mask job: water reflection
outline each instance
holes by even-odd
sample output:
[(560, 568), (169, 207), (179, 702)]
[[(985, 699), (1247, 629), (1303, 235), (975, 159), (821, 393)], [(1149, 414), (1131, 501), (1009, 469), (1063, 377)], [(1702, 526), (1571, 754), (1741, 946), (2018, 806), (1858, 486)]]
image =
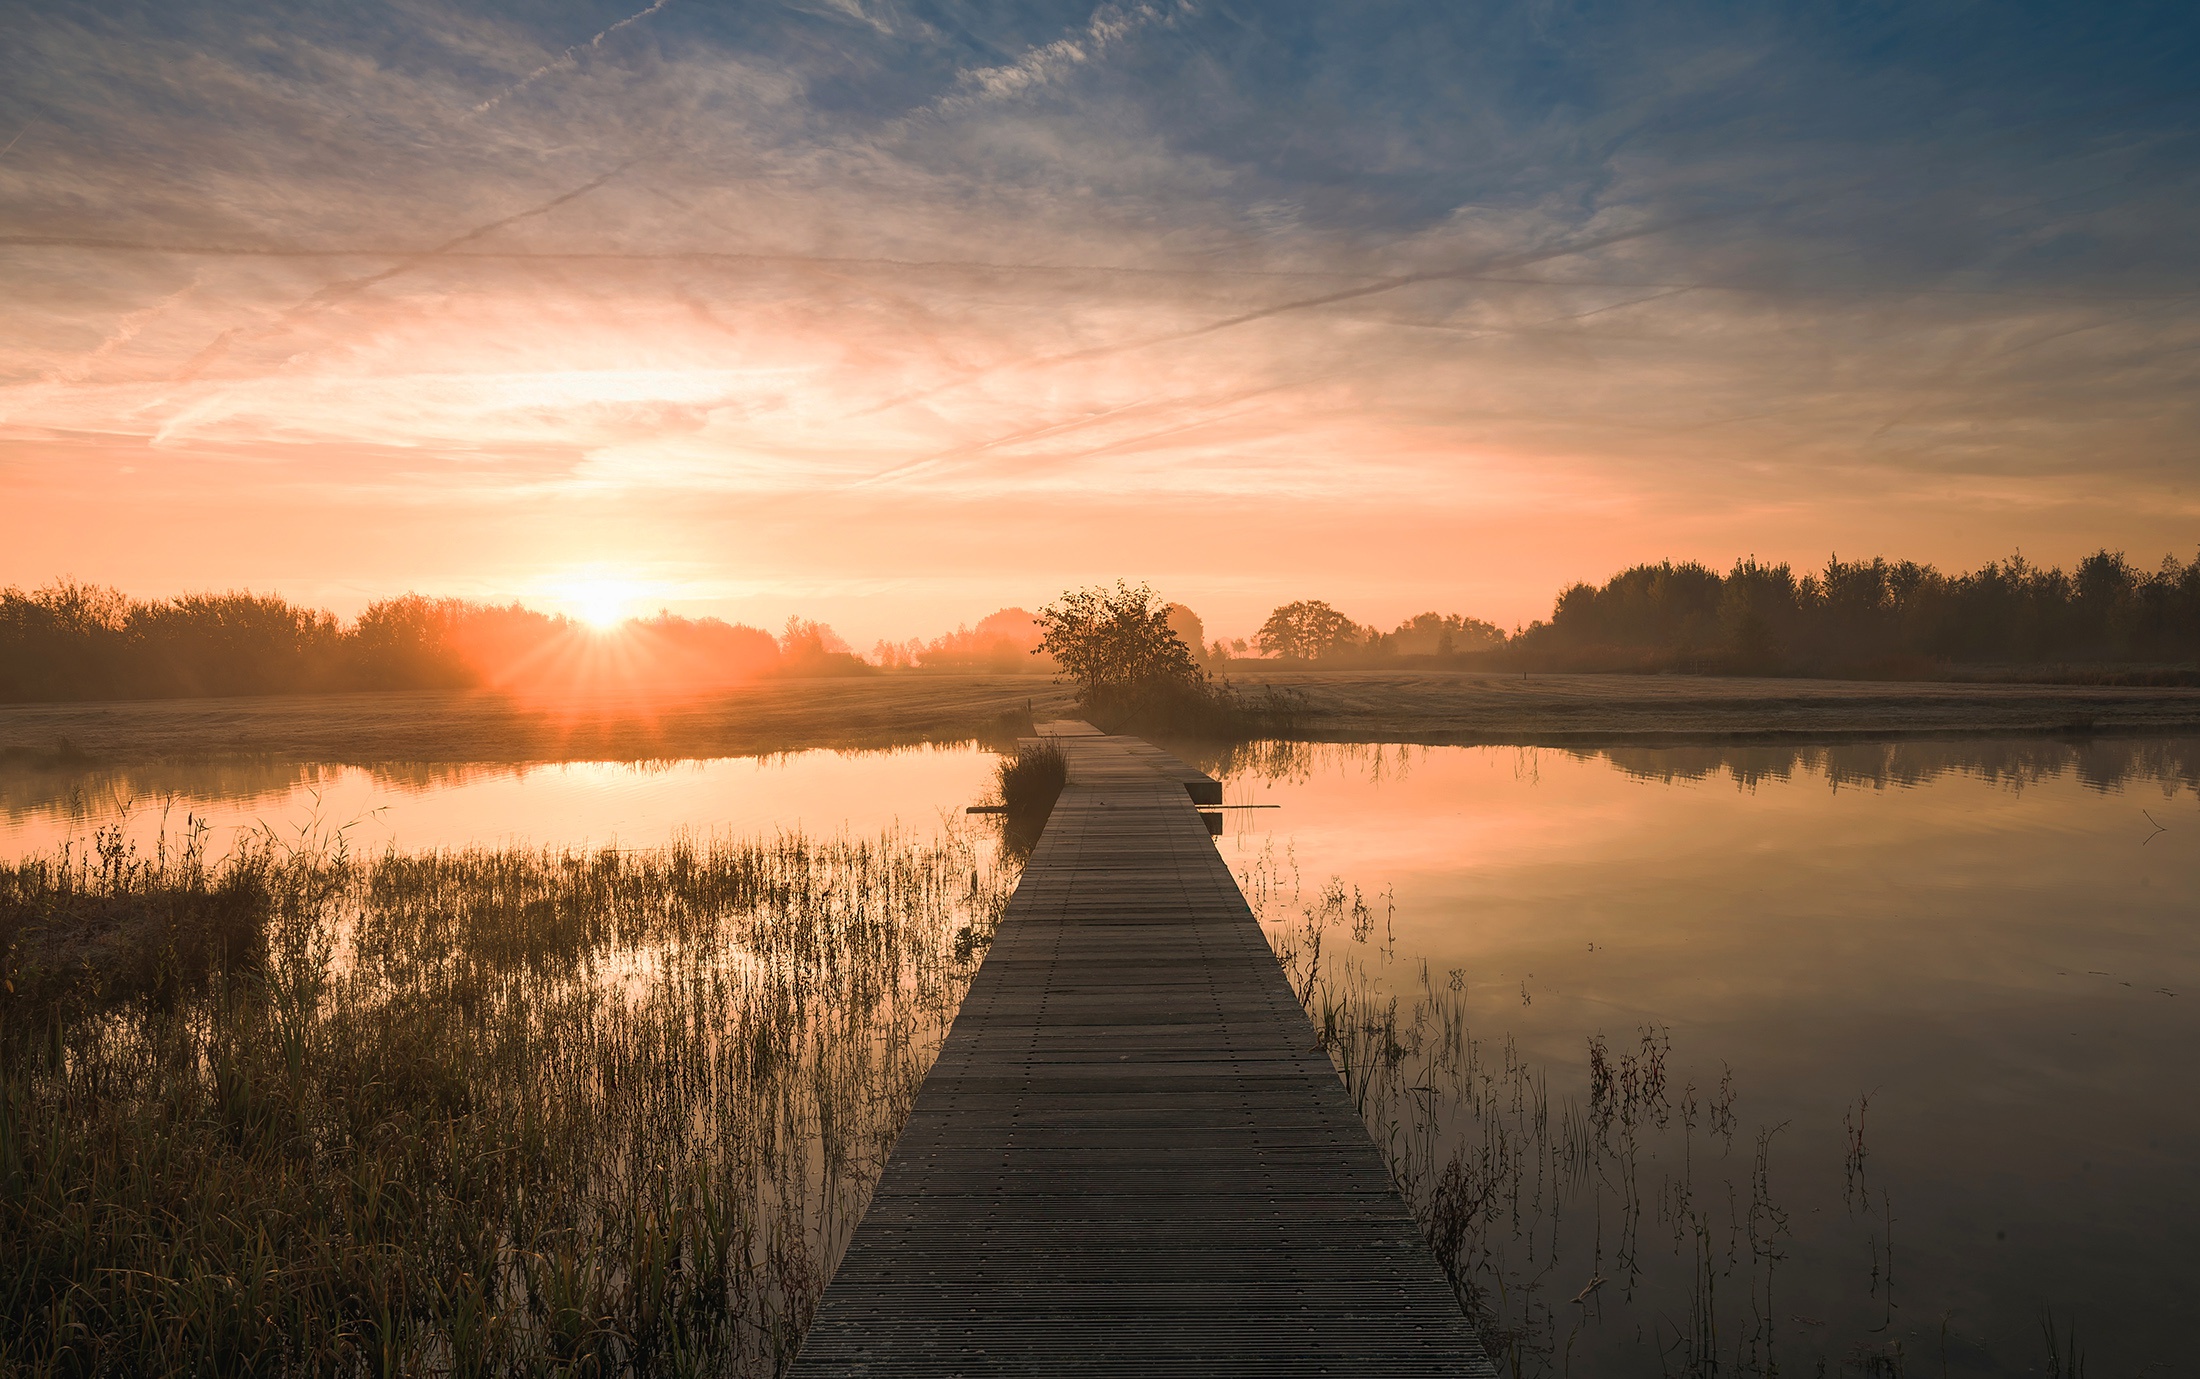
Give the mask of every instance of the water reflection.
[(874, 835), (897, 821), (927, 827), (990, 790), (993, 754), (973, 746), (854, 752), (816, 750), (766, 757), (650, 762), (574, 762), (524, 766), (395, 763), (361, 766), (275, 761), (209, 761), (108, 768), (0, 767), (0, 858), (43, 852), (116, 818), (128, 820), (128, 834), (144, 845), (193, 815), (214, 827), (217, 851), (239, 830), (266, 827), (281, 835), (342, 829), (354, 848), (443, 848), (469, 845), (650, 846), (688, 832), (770, 833), (789, 828)]
[(1347, 772), (1374, 783), (1411, 773), (1417, 762), (1464, 750), (1505, 755), (1532, 775), (1540, 762), (1553, 758), (1606, 762), (1634, 778), (1670, 782), (1724, 779), (1743, 788), (1813, 776), (1836, 788), (1924, 785), (1949, 774), (2014, 786), (2067, 777), (2099, 791), (2135, 785), (2159, 787), (2164, 794), (2200, 792), (2200, 738), (1974, 739), (1659, 747), (1579, 747), (1465, 748), (1400, 744), (1329, 744), (1269, 741), (1218, 747), (1179, 747), (1180, 754), (1220, 777), (1237, 780), (1305, 781), (1317, 773)]
[(2186, 1238), (2200, 1223), (2200, 1108), (2180, 1093), (2199, 1029), (2200, 742), (2025, 742), (1574, 752), (1471, 748), (1267, 748), (1239, 758), (1228, 800), (1284, 808), (1230, 811), (1223, 846), (1438, 1242), (1455, 1232), (1458, 1261), (1526, 1373), (1767, 1373), (2009, 1375), (2048, 1372), (2042, 1317), (2052, 1313), (2066, 1362), (2072, 1325), (2094, 1373), (2176, 1373)]

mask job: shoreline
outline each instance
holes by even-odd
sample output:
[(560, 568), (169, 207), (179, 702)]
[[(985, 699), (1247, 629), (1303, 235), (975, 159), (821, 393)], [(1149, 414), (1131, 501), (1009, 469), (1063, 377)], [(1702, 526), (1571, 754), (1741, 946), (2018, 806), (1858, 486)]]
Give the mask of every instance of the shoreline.
[[(311, 696), (0, 705), (0, 763), (14, 769), (61, 769), (158, 761), (267, 758), (347, 764), (652, 760), (774, 755), (805, 750), (876, 750), (999, 739), (1018, 716), (1075, 716), (1069, 688), (1037, 676), (919, 675), (781, 680), (724, 691), (590, 696), (562, 701), (530, 701), (489, 691), (413, 691)], [(2200, 689), (1949, 682), (1823, 681), (1657, 675), (1508, 675), (1477, 672), (1297, 672), (1235, 680), (1241, 690), (1277, 689), (1295, 700), (1295, 723), (1276, 740), (1312, 743), (1551, 747), (1761, 746), (1996, 737), (2067, 738), (2200, 735)]]

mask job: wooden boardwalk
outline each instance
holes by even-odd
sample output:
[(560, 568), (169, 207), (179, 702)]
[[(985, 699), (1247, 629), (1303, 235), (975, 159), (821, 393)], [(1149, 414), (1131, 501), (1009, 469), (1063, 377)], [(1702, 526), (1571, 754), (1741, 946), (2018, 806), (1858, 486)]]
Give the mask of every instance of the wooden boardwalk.
[(1492, 1375), (1196, 809), (1194, 795), (1220, 800), (1213, 781), (1145, 743), (1073, 723), (1044, 725), (1070, 758), (1071, 775), (804, 1345), (796, 1375)]

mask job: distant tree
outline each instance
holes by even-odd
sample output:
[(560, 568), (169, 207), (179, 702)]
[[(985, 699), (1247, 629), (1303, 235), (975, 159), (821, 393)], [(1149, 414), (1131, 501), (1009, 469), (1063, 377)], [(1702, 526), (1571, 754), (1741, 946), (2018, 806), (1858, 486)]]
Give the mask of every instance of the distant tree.
[(1032, 654), (1039, 645), (1041, 632), (1036, 616), (1021, 607), (1008, 607), (988, 615), (972, 627), (960, 627), (927, 643), (912, 640), (909, 647), (912, 662), (927, 670), (979, 670), (997, 673), (1048, 673), (1056, 668), (1050, 660), (1034, 664)]
[(222, 594), (190, 594), (162, 603), (133, 605), (124, 623), (142, 677), (172, 694), (223, 695), (327, 689), (343, 637), (337, 619), (327, 612), (292, 606), (279, 597), (233, 592)]
[(849, 653), (851, 647), (827, 625), (790, 614), (779, 638), (779, 647), (782, 655), (791, 659), (815, 659), (829, 655)]
[(1256, 635), (1256, 643), (1264, 653), (1290, 658), (1317, 660), (1362, 644), (1366, 639), (1365, 629), (1323, 601), (1298, 601), (1275, 608)]
[(690, 619), (661, 612), (656, 618), (631, 620), (623, 630), (631, 645), (625, 652), (649, 678), (664, 684), (713, 685), (741, 682), (776, 669), (782, 659), (775, 637), (762, 629), (711, 618)]
[(1135, 711), (1140, 705), (1174, 696), (1206, 693), (1206, 678), (1190, 649), (1170, 626), (1168, 608), (1148, 585), (1130, 586), (1119, 580), (1112, 589), (1102, 585), (1067, 592), (1036, 614), (1042, 635), (1038, 651), (1052, 655), (1066, 674), (1077, 682), (1085, 707), (1105, 712)]
[(475, 684), (480, 676), (461, 647), (461, 626), (466, 622), (471, 605), (454, 598), (436, 599), (415, 593), (373, 602), (357, 619), (348, 647), (359, 684), (372, 689), (455, 688)]
[(826, 624), (790, 615), (778, 640), (780, 656), (777, 669), (783, 673), (807, 676), (865, 674), (874, 672), (878, 667), (854, 655), (850, 646)]
[(1433, 612), (1424, 612), (1401, 622), (1393, 631), (1384, 634), (1377, 640), (1376, 649), (1385, 653), (1451, 655), (1457, 653), (1486, 651), (1502, 645), (1506, 640), (1504, 632), (1492, 623), (1459, 614), (1443, 615)]
[(1192, 609), (1180, 603), (1171, 602), (1166, 605), (1164, 611), (1168, 626), (1191, 652), (1195, 661), (1204, 661), (1207, 657), (1203, 622)]

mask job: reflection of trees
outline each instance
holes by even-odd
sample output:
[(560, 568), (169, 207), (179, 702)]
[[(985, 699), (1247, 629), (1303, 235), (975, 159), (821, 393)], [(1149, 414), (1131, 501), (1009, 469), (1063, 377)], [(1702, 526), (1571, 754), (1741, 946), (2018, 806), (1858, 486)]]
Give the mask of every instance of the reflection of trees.
[(1834, 786), (1884, 788), (1920, 785), (1953, 773), (2015, 788), (2068, 776), (2093, 789), (2105, 791), (2153, 781), (2169, 796), (2188, 791), (2200, 796), (2200, 737), (2071, 739), (2025, 738), (1808, 744), (1571, 748), (1428, 747), (1397, 744), (1330, 744), (1270, 741), (1207, 748), (1194, 763), (1219, 777), (1301, 784), (1322, 773), (1372, 782), (1403, 777), (1431, 753), (1446, 751), (1501, 751), (1513, 754), (1531, 770), (1536, 754), (1546, 750), (1585, 762), (1602, 758), (1632, 778), (1659, 781), (1700, 781), (1724, 776), (1743, 788), (1815, 775)]
[[(60, 817), (78, 823), (147, 808), (147, 803), (174, 800), (190, 803), (248, 801), (290, 796), (299, 791), (333, 786), (350, 767), (334, 764), (241, 758), (80, 769), (0, 769), (0, 816), (15, 824), (34, 817)], [(379, 787), (407, 793), (421, 793), (494, 775), (519, 773), (516, 766), (406, 762), (364, 768)]]
[(1651, 780), (1702, 780), (1724, 775), (1745, 788), (1806, 774), (1822, 777), (1835, 786), (1901, 787), (1922, 784), (1951, 773), (2016, 787), (2069, 775), (2090, 788), (2106, 791), (2149, 781), (2160, 783), (2166, 794), (2200, 790), (2200, 738), (2111, 738), (2076, 741), (2048, 739), (1997, 739), (1740, 746), (1581, 749), (1568, 753), (1584, 760), (1602, 756), (1630, 776)]

